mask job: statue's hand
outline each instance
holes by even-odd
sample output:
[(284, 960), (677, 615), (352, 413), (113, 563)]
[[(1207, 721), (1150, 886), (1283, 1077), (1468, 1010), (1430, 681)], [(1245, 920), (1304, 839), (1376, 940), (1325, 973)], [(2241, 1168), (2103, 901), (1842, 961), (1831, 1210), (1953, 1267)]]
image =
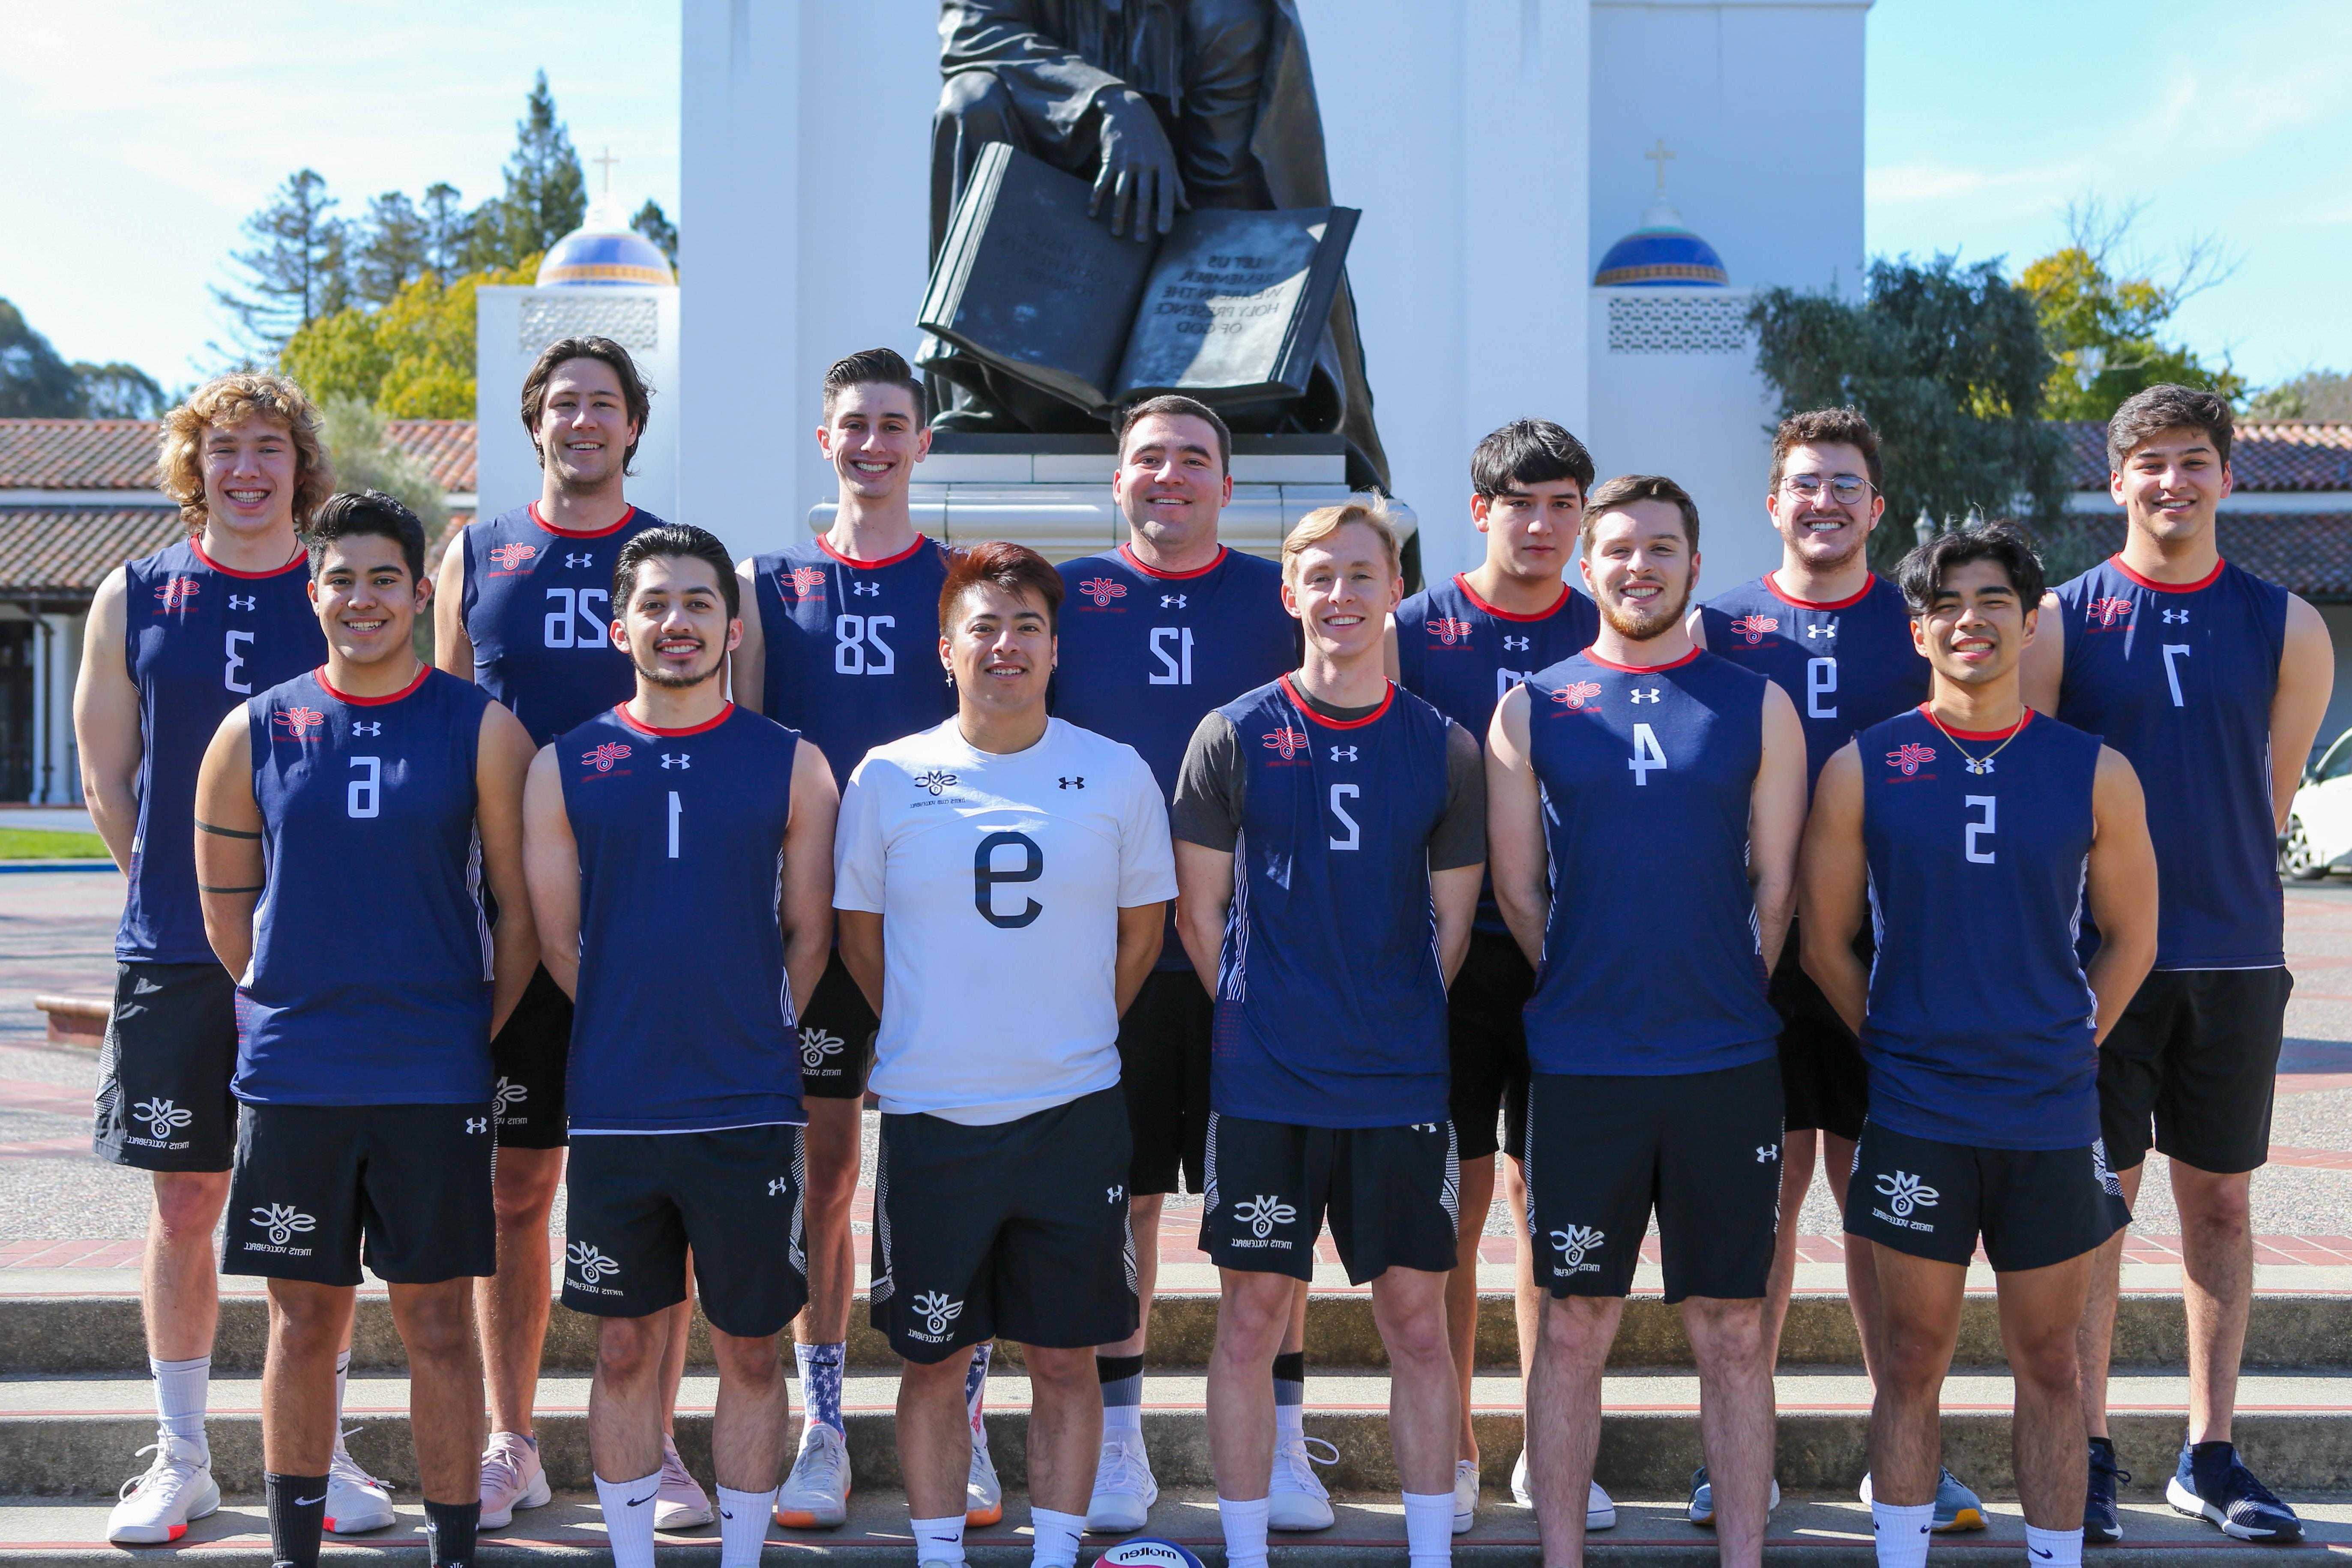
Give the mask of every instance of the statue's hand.
[(1110, 226), (1114, 237), (1124, 234), (1131, 214), (1134, 237), (1140, 242), (1147, 237), (1146, 221), (1156, 218), (1156, 232), (1164, 235), (1171, 230), (1175, 211), (1186, 203), (1175, 153), (1153, 110), (1134, 89), (1120, 88), (1099, 97), (1101, 163), (1089, 205), (1089, 216), (1099, 215), (1106, 196), (1111, 198)]

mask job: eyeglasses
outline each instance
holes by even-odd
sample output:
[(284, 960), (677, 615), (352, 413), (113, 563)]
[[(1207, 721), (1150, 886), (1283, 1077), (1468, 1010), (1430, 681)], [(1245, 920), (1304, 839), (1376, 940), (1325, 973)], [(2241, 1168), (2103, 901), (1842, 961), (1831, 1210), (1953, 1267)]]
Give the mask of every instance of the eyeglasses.
[(1832, 500), (1841, 505), (1852, 505), (1862, 501), (1871, 488), (1866, 479), (1849, 474), (1838, 475), (1825, 481), (1816, 474), (1792, 474), (1783, 478), (1783, 489), (1790, 494), (1809, 502), (1817, 500), (1825, 488)]

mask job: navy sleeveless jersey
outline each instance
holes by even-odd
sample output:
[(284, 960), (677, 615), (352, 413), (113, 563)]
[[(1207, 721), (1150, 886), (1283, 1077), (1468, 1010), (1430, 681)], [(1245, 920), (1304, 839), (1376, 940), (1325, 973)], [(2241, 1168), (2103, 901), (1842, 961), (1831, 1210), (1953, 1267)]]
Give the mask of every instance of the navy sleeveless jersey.
[(2007, 732), (1946, 734), (1916, 709), (1864, 731), (1857, 740), (1862, 767), (1870, 904), (1876, 949), (1861, 1043), (1870, 1071), (1870, 1118), (1908, 1136), (2000, 1149), (2044, 1150), (2086, 1147), (2099, 1136), (2095, 1000), (2074, 952), (2094, 826), (2093, 792), (2101, 739), (2036, 713), (2004, 747)]
[[(1181, 575), (1146, 567), (1124, 543), (1117, 551), (1062, 564), (1066, 595), (1059, 613), (1059, 660), (1052, 691), (1055, 716), (1133, 747), (1148, 764), (1165, 799), (1171, 799), (1187, 745), (1202, 718), (1213, 710), (1278, 678), (1297, 663), (1299, 626), (1282, 605), (1280, 567), (1265, 559), (1223, 546), (1211, 565)], [(1192, 964), (1175, 931), (1172, 901), (1158, 970), (1188, 971)]]
[(2270, 720), (2285, 633), (2288, 591), (2224, 562), (2199, 584), (2172, 585), (2148, 582), (2112, 558), (2056, 589), (2065, 653), (2057, 718), (2100, 735), (2132, 763), (2143, 785), (2159, 873), (2158, 970), (2260, 968), (2283, 964), (2283, 910), (2271, 790)]
[(690, 729), (665, 730), (640, 725), (620, 707), (566, 732), (554, 748), (582, 870), (581, 969), (567, 1075), (566, 1100), (572, 1132), (668, 1132), (802, 1121), (799, 1055), (778, 915), (797, 732), (732, 703), (714, 721)]
[(754, 596), (765, 647), (762, 710), (772, 720), (798, 731), (824, 753), (839, 788), (871, 748), (933, 727), (955, 711), (955, 697), (936, 659), (938, 605), (948, 569), (940, 547), (920, 536), (905, 551), (881, 561), (863, 562), (840, 555), (821, 536), (753, 559)]
[[(1720, 1070), (1773, 1058), (1781, 1024), (1768, 1000), (1748, 874), (1748, 835), (1753, 787), (1761, 762), (1764, 679), (1700, 649), (1670, 665), (1633, 669), (1586, 651), (1528, 678), (1530, 762), (1541, 790), (1551, 893), (1542, 959), (1524, 1016), (1531, 1066), (1543, 1074), (1663, 1076)], [(1643, 976), (1639, 1005), (1628, 1002), (1628, 977)]]
[(142, 747), (139, 774), (139, 811), (126, 897), (114, 950), (121, 962), (217, 963), (205, 931), (195, 885), (191, 825), (202, 756), (226, 712), (245, 700), (322, 663), (326, 646), (308, 595), (307, 558), (299, 555), (275, 572), (252, 574), (217, 566), (189, 539), (125, 565), (126, 668), (138, 691)]
[(490, 1098), (491, 940), (482, 904), (475, 773), (486, 692), (430, 668), (399, 695), (373, 699), (344, 697), (325, 685), (322, 670), (282, 683), (247, 702), (255, 795), (262, 815), (268, 877), (256, 915), (254, 957), (238, 987), (239, 1060), (232, 1088), (239, 1099), (267, 1104), (486, 1103)]
[(1716, 597), (1700, 610), (1707, 650), (1774, 680), (1793, 701), (1805, 732), (1809, 789), (1828, 758), (1860, 731), (1925, 701), (1929, 690), (1929, 665), (1913, 646), (1907, 606), (1895, 584), (1873, 574), (1861, 593), (1839, 602), (1819, 603), (1797, 599), (1780, 588), (1769, 573)]
[(1292, 691), (1286, 676), (1223, 705), (1250, 761), (1218, 984), (1211, 1059), (1212, 1107), (1221, 1114), (1297, 1125), (1350, 1128), (1444, 1121), (1448, 1114), (1449, 1076), (1445, 990), (1437, 953), (1426, 845), (1448, 806), (1447, 720), (1432, 706), (1393, 687), (1377, 712), (1345, 723), (1317, 714)]
[[(1548, 612), (1523, 616), (1497, 608), (1478, 598), (1461, 574), (1447, 582), (1407, 597), (1394, 615), (1400, 684), (1461, 725), (1485, 748), (1492, 715), (1503, 694), (1528, 676), (1583, 650), (1597, 634), (1600, 615), (1592, 601), (1563, 583), (1559, 597)], [(1494, 901), (1490, 875), (1482, 889), (1475, 923), (1482, 930), (1503, 935), (1508, 931)]]
[(617, 523), (594, 533), (565, 533), (545, 525), (534, 503), (458, 531), (465, 552), (463, 621), (474, 651), (476, 682), (517, 715), (538, 745), (633, 696), (635, 683), (629, 658), (610, 641), (611, 595), (618, 551), (634, 535), (663, 524), (662, 520), (634, 507)]

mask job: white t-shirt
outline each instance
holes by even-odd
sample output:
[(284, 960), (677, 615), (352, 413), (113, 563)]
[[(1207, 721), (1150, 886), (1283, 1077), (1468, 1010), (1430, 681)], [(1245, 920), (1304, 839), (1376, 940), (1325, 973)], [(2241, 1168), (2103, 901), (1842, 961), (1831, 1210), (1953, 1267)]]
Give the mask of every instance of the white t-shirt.
[(871, 750), (853, 773), (842, 802), (835, 849), (835, 907), (885, 916), (885, 994), (870, 1084), (886, 1113), (922, 1112), (976, 1126), (1012, 1121), (1118, 1084), (1116, 969), (1118, 910), (1172, 900), (1177, 890), (1164, 801), (1149, 767), (1130, 746), (1052, 718), (1038, 744), (1011, 755), (979, 752), (949, 721)]

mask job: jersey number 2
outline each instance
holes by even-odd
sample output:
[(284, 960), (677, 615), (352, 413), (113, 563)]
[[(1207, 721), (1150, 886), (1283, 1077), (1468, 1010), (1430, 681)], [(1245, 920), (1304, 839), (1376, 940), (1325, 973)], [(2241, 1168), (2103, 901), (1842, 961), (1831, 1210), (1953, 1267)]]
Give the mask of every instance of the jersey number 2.
[[(979, 912), (992, 925), (1007, 930), (1027, 928), (1042, 912), (1042, 905), (1033, 899), (1025, 899), (1019, 912), (1005, 914), (996, 909), (993, 889), (1000, 883), (1024, 884), (1041, 879), (1045, 862), (1041, 847), (1023, 833), (1006, 831), (989, 834), (979, 845), (974, 858), (974, 901)], [(992, 865), (994, 852), (1001, 847), (1017, 847), (1023, 852), (1022, 863), (1017, 868), (999, 869)]]

